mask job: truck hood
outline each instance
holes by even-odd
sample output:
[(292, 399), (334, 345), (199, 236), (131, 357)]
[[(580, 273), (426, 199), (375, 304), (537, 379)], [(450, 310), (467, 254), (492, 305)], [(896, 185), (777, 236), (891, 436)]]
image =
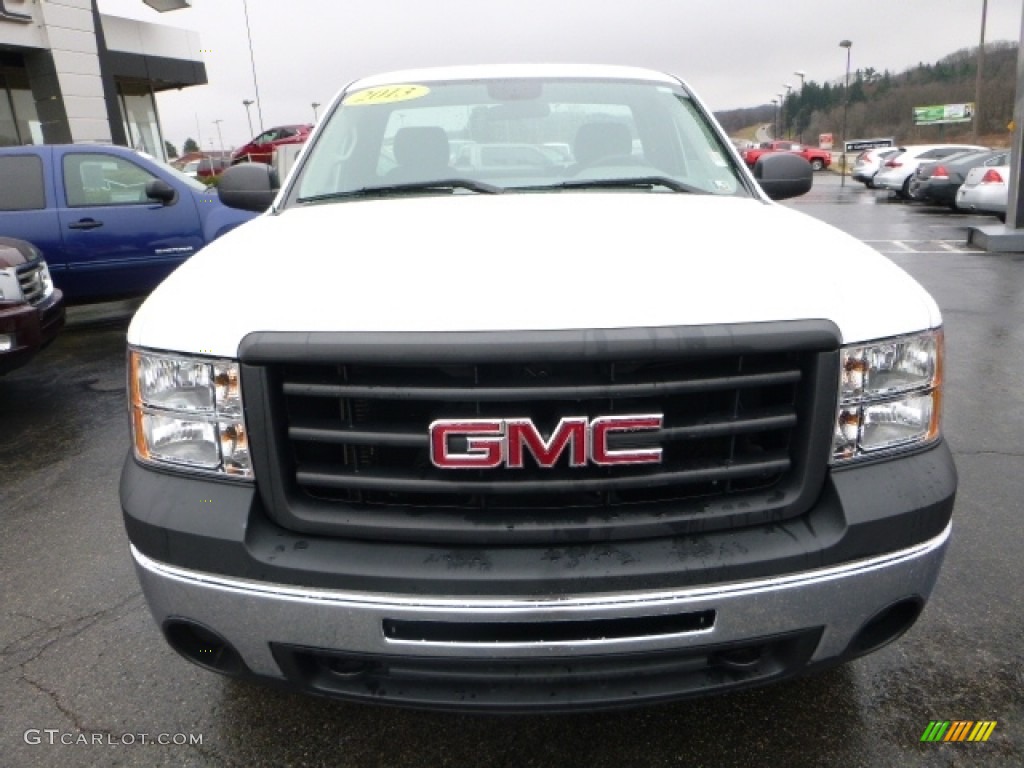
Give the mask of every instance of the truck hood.
[(842, 232), (791, 209), (751, 199), (663, 193), (592, 191), (532, 194), (422, 196), (320, 204), (258, 217), (207, 246), (172, 274), (141, 306), (129, 329), (128, 342), (143, 347), (235, 357), (242, 338), (253, 331), (483, 331), (648, 327), (827, 319), (838, 325), (845, 343), (897, 335), (939, 325), (941, 316), (933, 300), (914, 280), (880, 254)]

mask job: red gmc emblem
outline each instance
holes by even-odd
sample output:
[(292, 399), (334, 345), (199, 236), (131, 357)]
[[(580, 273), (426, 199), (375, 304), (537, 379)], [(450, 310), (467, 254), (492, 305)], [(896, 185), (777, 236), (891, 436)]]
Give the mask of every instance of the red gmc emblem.
[[(608, 445), (609, 436), (618, 433), (631, 433), (660, 430), (663, 422), (662, 414), (603, 416), (591, 420), (585, 417), (566, 417), (561, 419), (549, 437), (544, 437), (529, 418), (498, 419), (446, 419), (434, 421), (430, 426), (430, 458), (434, 466), (444, 469), (473, 469), (505, 467), (523, 468), (525, 455), (529, 453), (540, 467), (552, 468), (565, 453), (570, 467), (581, 467), (591, 464), (602, 466), (648, 464), (661, 464), (663, 450), (659, 447), (634, 449), (611, 449)], [(465, 447), (453, 450), (451, 438), (461, 438)]]

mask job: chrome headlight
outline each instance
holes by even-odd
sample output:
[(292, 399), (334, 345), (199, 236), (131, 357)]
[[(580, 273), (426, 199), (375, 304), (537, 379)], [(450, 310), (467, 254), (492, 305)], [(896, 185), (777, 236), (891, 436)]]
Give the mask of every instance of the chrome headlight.
[(43, 288), (43, 293), (44, 299), (50, 297), (54, 291), (54, 286), (48, 266), (45, 261), (41, 263), (38, 278)]
[(134, 451), (137, 459), (146, 463), (250, 480), (252, 473), (239, 378), (239, 366), (236, 361), (193, 357), (129, 349), (129, 389)]
[(923, 333), (844, 347), (841, 352), (841, 370), (840, 393), (833, 444), (832, 463), (837, 464), (863, 458), (868, 458), (933, 442), (940, 436), (942, 378), (943, 374), (943, 334), (941, 329), (934, 329)]

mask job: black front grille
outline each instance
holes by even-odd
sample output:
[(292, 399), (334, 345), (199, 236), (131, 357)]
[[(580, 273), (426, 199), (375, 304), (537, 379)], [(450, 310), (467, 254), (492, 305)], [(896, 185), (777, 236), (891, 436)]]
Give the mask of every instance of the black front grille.
[[(290, 513), (318, 528), (341, 525), (358, 536), (440, 535), (442, 539), (548, 537), (554, 540), (597, 538), (657, 535), (670, 529), (732, 526), (798, 513), (793, 504), (805, 488), (813, 422), (812, 412), (821, 384), (823, 350), (790, 349), (733, 353), (710, 350), (643, 357), (622, 354), (591, 359), (564, 358), (457, 360), (287, 362), (261, 366), (274, 423), (279, 425), (273, 460), (286, 489)], [(553, 467), (541, 468), (528, 452), (522, 468), (441, 469), (431, 463), (429, 426), (438, 419), (529, 419), (547, 439), (562, 417), (662, 415), (661, 430), (611, 435), (610, 450), (661, 448), (661, 463), (630, 466), (571, 466), (567, 449)], [(464, 438), (452, 437), (451, 450), (465, 452)]]

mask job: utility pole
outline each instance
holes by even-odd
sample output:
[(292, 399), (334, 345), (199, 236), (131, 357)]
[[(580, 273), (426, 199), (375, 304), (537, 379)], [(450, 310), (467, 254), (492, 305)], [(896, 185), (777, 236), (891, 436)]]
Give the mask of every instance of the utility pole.
[(982, 91), (983, 79), (983, 72), (985, 60), (985, 37), (988, 0), (983, 0), (981, 27), (977, 69), (974, 112), (973, 117), (973, 143), (980, 144)]

